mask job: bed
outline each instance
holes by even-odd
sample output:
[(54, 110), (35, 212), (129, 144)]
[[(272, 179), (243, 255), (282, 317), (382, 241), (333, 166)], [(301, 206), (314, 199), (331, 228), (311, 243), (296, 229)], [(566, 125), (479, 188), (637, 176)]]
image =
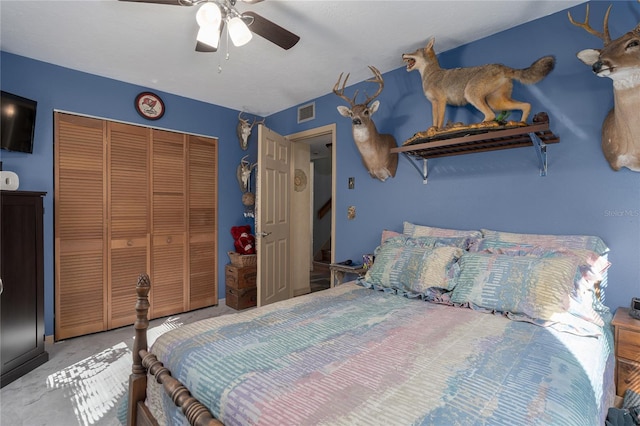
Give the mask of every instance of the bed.
[(610, 312), (601, 302), (601, 286), (606, 283), (607, 248), (598, 237), (515, 234), (488, 230), (460, 231), (404, 223), (403, 233), (384, 231), (374, 264), (363, 279), (245, 312), (202, 320), (161, 335), (147, 353), (146, 339), (149, 281), (145, 275), (139, 280), (134, 361), (128, 394), (127, 413), (129, 424), (324, 425), (456, 425), (488, 424), (495, 425), (602, 425), (615, 394), (613, 379), (613, 343)]

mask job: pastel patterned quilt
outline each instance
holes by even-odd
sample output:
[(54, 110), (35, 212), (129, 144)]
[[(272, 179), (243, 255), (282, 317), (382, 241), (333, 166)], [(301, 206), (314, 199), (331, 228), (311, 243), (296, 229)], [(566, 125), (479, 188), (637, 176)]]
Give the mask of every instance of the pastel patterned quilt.
[[(339, 287), (238, 314), (207, 319), (166, 333), (157, 340), (152, 350), (177, 378), (226, 425), (553, 425), (602, 425), (613, 398), (613, 340), (608, 323), (599, 337), (584, 337), (469, 309), (440, 305), (365, 288), (352, 282)], [(155, 381), (149, 380), (147, 404), (162, 424), (187, 424), (185, 419)]]

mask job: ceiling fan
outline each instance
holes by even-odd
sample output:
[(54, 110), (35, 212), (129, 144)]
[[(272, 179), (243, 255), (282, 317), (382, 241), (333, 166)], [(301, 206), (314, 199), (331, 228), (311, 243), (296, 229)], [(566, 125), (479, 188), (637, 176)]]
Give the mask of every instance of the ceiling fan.
[[(214, 52), (218, 50), (219, 41), (225, 27), (225, 23), (230, 38), (235, 46), (241, 46), (249, 42), (253, 33), (258, 35), (286, 50), (291, 48), (301, 39), (297, 35), (254, 12), (248, 11), (241, 13), (235, 8), (236, 0), (119, 0), (121, 1), (138, 2), (185, 6), (193, 6), (200, 5), (196, 17), (199, 27), (195, 51), (202, 52)], [(258, 3), (264, 0), (241, 0), (248, 4)]]

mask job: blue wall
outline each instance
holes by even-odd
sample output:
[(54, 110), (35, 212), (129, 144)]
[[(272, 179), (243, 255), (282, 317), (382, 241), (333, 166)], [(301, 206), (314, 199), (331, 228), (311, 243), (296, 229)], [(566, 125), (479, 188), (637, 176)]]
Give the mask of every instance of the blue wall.
[[(446, 68), (501, 63), (517, 68), (525, 68), (541, 56), (554, 55), (557, 61), (555, 70), (543, 81), (533, 86), (515, 85), (514, 98), (532, 103), (532, 112), (546, 111), (549, 115), (551, 129), (562, 141), (548, 146), (548, 175), (540, 178), (537, 157), (532, 147), (429, 160), (429, 177), (427, 186), (406, 158), (401, 157), (396, 177), (383, 183), (369, 177), (361, 162), (352, 138), (350, 121), (338, 114), (336, 106), (345, 103), (333, 94), (316, 99), (316, 121), (295, 125), (296, 107), (269, 116), (270, 127), (282, 134), (289, 134), (331, 123), (337, 122), (337, 190), (336, 259), (355, 258), (376, 248), (383, 228), (401, 231), (403, 221), (450, 228), (473, 229), (485, 228), (515, 232), (598, 235), (609, 245), (611, 266), (605, 304), (613, 308), (628, 305), (632, 295), (640, 296), (640, 174), (624, 169), (618, 173), (611, 170), (600, 149), (600, 132), (602, 121), (613, 104), (612, 80), (597, 77), (575, 57), (581, 49), (602, 47), (601, 40), (570, 24), (565, 11), (517, 27), (439, 55), (441, 65)], [(380, 132), (393, 134), (400, 145), (416, 132), (426, 130), (431, 124), (431, 107), (422, 93), (420, 76), (417, 71), (406, 73), (400, 55), (421, 46), (398, 44), (398, 69), (384, 74), (385, 88), (379, 99), (382, 105), (373, 117)], [(640, 10), (636, 2), (615, 2), (609, 24), (612, 37), (617, 37), (635, 27), (640, 19)], [(480, 122), (483, 116), (469, 108), (447, 108), (447, 119), (466, 122)], [(591, 2), (591, 23), (596, 28), (600, 28), (608, 2)], [(346, 89), (349, 97), (356, 88), (373, 93), (371, 83), (360, 83)], [(585, 4), (569, 10), (577, 20), (584, 19)], [(356, 205), (357, 217), (350, 221), (345, 217), (349, 205)], [(355, 176), (355, 190), (346, 189), (349, 176)], [(425, 29), (425, 44), (431, 34)]]
[(0, 150), (0, 160), (3, 164), (3, 169), (16, 172), (20, 180), (20, 190), (46, 191), (44, 224), (45, 236), (45, 335), (52, 335), (54, 328), (54, 299), (53, 166), (53, 110), (58, 110), (108, 119), (219, 138), (218, 147), (218, 229), (219, 237), (218, 254), (219, 258), (218, 279), (220, 297), (224, 297), (224, 265), (228, 260), (227, 251), (233, 250), (233, 240), (229, 233), (231, 226), (247, 223), (243, 216), (244, 208), (236, 179), (236, 167), (242, 157), (248, 153), (252, 162), (257, 158), (257, 132), (251, 135), (248, 151), (241, 151), (235, 131), (238, 111), (233, 110), (157, 91), (165, 103), (166, 112), (160, 120), (146, 121), (134, 110), (134, 100), (137, 94), (150, 89), (96, 76), (3, 52), (0, 57), (1, 69), (1, 89), (38, 101), (33, 155)]
[[(281, 134), (289, 134), (337, 122), (337, 188), (336, 259), (356, 258), (375, 249), (384, 228), (400, 231), (404, 221), (444, 227), (473, 229), (486, 228), (516, 232), (599, 235), (612, 249), (606, 304), (613, 308), (628, 304), (631, 296), (640, 296), (640, 173), (611, 170), (600, 149), (601, 122), (613, 104), (611, 80), (597, 77), (574, 56), (580, 49), (601, 47), (601, 41), (568, 23), (565, 11), (440, 54), (442, 67), (469, 66), (497, 62), (521, 69), (543, 55), (554, 55), (557, 60), (556, 68), (545, 80), (533, 86), (515, 85), (514, 98), (533, 103), (532, 112), (547, 111), (552, 129), (562, 142), (548, 146), (549, 168), (547, 177), (539, 177), (537, 157), (532, 147), (429, 160), (429, 183), (424, 186), (418, 172), (401, 156), (396, 177), (383, 183), (368, 177), (352, 140), (350, 122), (338, 114), (336, 107), (344, 102), (331, 93), (316, 99), (316, 119), (299, 125), (295, 122), (297, 106), (268, 117), (267, 125)], [(53, 109), (204, 135), (219, 137), (219, 258), (222, 266), (233, 243), (227, 233), (231, 226), (245, 223), (234, 169), (245, 152), (240, 150), (235, 135), (236, 111), (160, 92), (167, 109), (164, 118), (152, 123), (141, 118), (133, 109), (133, 98), (145, 88), (75, 71), (2, 52), (1, 57), (1, 89), (38, 101), (38, 114), (33, 155), (1, 152), (4, 169), (19, 173), (20, 189), (45, 191), (45, 297), (46, 335), (53, 334)], [(398, 69), (384, 74), (385, 88), (379, 99), (382, 105), (374, 117), (380, 132), (393, 134), (400, 143), (431, 125), (431, 107), (422, 94), (419, 73), (406, 73), (400, 55), (417, 47), (398, 43)], [(614, 38), (633, 28), (640, 20), (637, 2), (615, 2), (609, 23)], [(482, 117), (470, 108), (448, 108), (446, 118), (456, 121), (480, 121)], [(592, 24), (598, 29), (608, 3), (591, 2)], [(357, 206), (357, 218), (349, 222), (345, 214), (349, 205)], [(579, 20), (584, 16), (584, 5), (570, 9)], [(358, 89), (371, 92), (370, 83), (360, 83), (346, 91)], [(219, 268), (220, 295), (224, 294), (224, 268)], [(255, 133), (249, 151), (252, 162), (256, 157)], [(355, 176), (355, 190), (347, 190), (347, 179)], [(425, 28), (425, 44), (430, 35)]]

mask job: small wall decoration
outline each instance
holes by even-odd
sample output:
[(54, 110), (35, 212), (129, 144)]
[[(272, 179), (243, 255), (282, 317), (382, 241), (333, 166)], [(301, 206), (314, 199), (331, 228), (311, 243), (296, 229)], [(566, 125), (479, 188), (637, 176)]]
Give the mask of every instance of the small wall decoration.
[(307, 186), (307, 177), (304, 171), (300, 169), (295, 169), (294, 176), (294, 189), (296, 192), (300, 192), (304, 190)]
[(254, 205), (255, 203), (255, 195), (251, 192), (245, 192), (242, 196), (242, 202), (245, 207), (250, 207)]
[(164, 103), (159, 96), (151, 92), (143, 92), (138, 94), (134, 103), (136, 110), (143, 118), (150, 120), (155, 120), (159, 119), (164, 115), (165, 109)]
[(348, 206), (347, 211), (347, 218), (348, 220), (352, 220), (355, 219), (356, 215), (356, 207), (354, 206)]
[[(534, 62), (530, 67), (523, 69), (514, 69), (501, 64), (491, 64), (473, 67), (446, 69), (441, 69), (433, 47), (435, 39), (433, 37), (424, 48), (417, 49), (414, 53), (403, 53), (402, 58), (406, 63), (407, 72), (418, 70), (422, 78), (422, 86), (425, 96), (432, 103), (432, 126), (427, 131), (428, 137), (447, 130), (444, 125), (446, 105), (460, 106), (470, 104), (484, 114), (483, 122), (473, 126), (496, 127), (503, 125), (496, 120), (496, 111), (522, 110), (521, 122), (508, 122), (514, 125), (525, 125), (532, 105), (511, 98), (513, 79), (525, 84), (534, 84), (541, 80), (553, 70), (555, 63), (554, 56), (545, 56)], [(463, 123), (457, 123), (451, 126), (464, 127)]]

